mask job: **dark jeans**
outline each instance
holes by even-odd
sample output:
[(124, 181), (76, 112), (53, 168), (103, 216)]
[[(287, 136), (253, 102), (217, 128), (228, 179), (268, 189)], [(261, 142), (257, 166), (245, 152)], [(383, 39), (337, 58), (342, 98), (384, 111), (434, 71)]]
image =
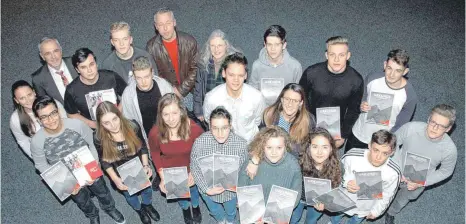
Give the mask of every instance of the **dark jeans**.
[(345, 150), (345, 154), (351, 149), (353, 148), (368, 149), (368, 144), (362, 142), (358, 139), (354, 135), (352, 132), (351, 134), (347, 140), (346, 143)]
[(109, 211), (115, 209), (115, 203), (113, 198), (109, 190), (103, 177), (96, 179), (92, 185), (88, 186), (82, 187), (76, 195), (72, 195), (71, 198), (84, 213), (86, 217), (90, 218), (99, 216), (99, 210), (94, 204), (91, 198), (91, 192), (96, 196), (99, 202), (100, 208), (105, 211)]

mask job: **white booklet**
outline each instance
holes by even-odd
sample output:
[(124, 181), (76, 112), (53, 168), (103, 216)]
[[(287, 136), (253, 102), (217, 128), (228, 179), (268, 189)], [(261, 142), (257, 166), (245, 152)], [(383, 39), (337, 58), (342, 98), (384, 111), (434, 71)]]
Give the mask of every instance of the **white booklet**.
[(274, 185), (272, 185), (271, 191), (270, 191), (263, 218), (263, 222), (278, 224), (285, 223), (289, 223), (297, 198), (298, 192), (289, 189)]
[(370, 96), (369, 97), (369, 105), (371, 106), (371, 110), (367, 112), (366, 122), (380, 125), (389, 126), (391, 116), (392, 112), (394, 96), (393, 94), (382, 93), (378, 92), (371, 92)]
[(330, 191), (331, 189), (331, 180), (325, 179), (307, 177), (303, 177), (304, 181), (305, 193), (306, 203), (309, 205), (315, 205), (313, 199), (319, 196), (320, 195)]
[(82, 147), (72, 152), (63, 158), (64, 163), (67, 167), (73, 174), (81, 186), (85, 186), (87, 181), (93, 181), (102, 176), (103, 173), (98, 163), (93, 156), (88, 146), (82, 146)]
[(412, 182), (414, 182), (424, 186), (426, 185), (427, 175), (429, 170), (431, 159), (414, 153), (408, 152), (406, 152), (406, 156), (405, 163), (403, 171), (403, 175), (404, 177)]
[(261, 92), (263, 95), (265, 99), (266, 104), (268, 105), (272, 105), (277, 99), (279, 95), (284, 87), (284, 78), (261, 78), (260, 87)]
[(263, 192), (262, 185), (252, 185), (250, 186), (238, 187), (237, 190), (238, 205), (240, 217), (240, 224), (246, 224), (260, 222), (265, 211), (265, 207), (264, 196)]
[(214, 166), (213, 185), (216, 186), (220, 185), (226, 190), (236, 192), (237, 183), (238, 183), (239, 164), (240, 160), (239, 156), (231, 155), (226, 155), (214, 154)]
[(317, 127), (321, 127), (327, 129), (332, 136), (336, 139), (341, 139), (340, 114), (340, 107), (325, 107), (323, 108), (317, 108), (316, 111)]
[(63, 201), (70, 196), (72, 192), (76, 189), (80, 187), (76, 179), (73, 175), (63, 163), (62, 161), (59, 161), (47, 169), (47, 170), (40, 174), (43, 179), (59, 199), (61, 201)]
[(96, 120), (96, 112), (97, 106), (101, 103), (105, 101), (108, 101), (116, 105), (117, 103), (117, 98), (115, 92), (113, 88), (109, 89), (90, 92), (87, 94), (85, 96), (90, 115), (92, 120)]
[(383, 184), (381, 175), (381, 171), (368, 171), (364, 172), (356, 172), (355, 175), (356, 182), (357, 184), (360, 188), (361, 189), (357, 191), (357, 193), (358, 200), (379, 200), (383, 199)]
[(357, 204), (350, 198), (339, 188), (336, 188), (332, 190), (315, 198), (314, 201), (316, 203), (320, 203), (324, 204), (325, 209), (331, 212), (339, 212), (344, 211), (353, 207)]
[(185, 166), (181, 167), (163, 168), (162, 173), (163, 171), (164, 179), (164, 184), (167, 191), (166, 196), (167, 199), (186, 198), (190, 198), (190, 190), (188, 184), (188, 177), (187, 168), (188, 167)]
[(214, 165), (214, 159), (213, 155), (206, 155), (208, 156), (204, 156), (197, 159), (203, 176), (203, 178), (206, 182), (207, 184), (207, 188), (209, 189), (213, 187), (214, 183), (213, 175), (214, 175), (213, 169)]
[(144, 170), (141, 162), (138, 156), (132, 159), (117, 167), (117, 170), (124, 184), (128, 187), (128, 192), (130, 196), (152, 185), (147, 175)]

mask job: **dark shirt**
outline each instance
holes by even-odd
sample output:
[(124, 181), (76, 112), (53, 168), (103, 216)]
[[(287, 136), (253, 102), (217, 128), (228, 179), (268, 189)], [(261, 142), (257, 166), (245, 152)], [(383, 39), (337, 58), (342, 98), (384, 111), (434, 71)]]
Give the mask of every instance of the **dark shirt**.
[(117, 103), (119, 103), (119, 98), (122, 94), (127, 84), (118, 74), (112, 71), (106, 70), (99, 70), (99, 77), (96, 83), (92, 85), (87, 85), (82, 82), (79, 77), (73, 80), (67, 87), (65, 92), (64, 103), (64, 108), (68, 114), (75, 114), (79, 113), (87, 119), (92, 120), (88, 105), (86, 99), (85, 95), (91, 92), (102, 90), (112, 89), (113, 88), (117, 97)]
[(299, 84), (304, 88), (310, 108), (310, 112), (316, 115), (316, 108), (340, 106), (340, 121), (342, 138), (346, 138), (351, 134), (351, 130), (359, 115), (361, 101), (364, 91), (364, 82), (362, 76), (353, 68), (348, 65), (343, 73), (335, 74), (330, 72), (327, 67), (327, 62), (321, 62), (308, 67), (304, 72), (302, 76)]
[(141, 113), (143, 126), (145, 133), (149, 133), (151, 128), (155, 124), (157, 115), (157, 108), (159, 100), (161, 97), (160, 89), (155, 81), (153, 81), (153, 87), (148, 91), (141, 91), (137, 86), (136, 89), (138, 100), (139, 108)]
[(118, 74), (121, 76), (126, 76), (127, 78), (123, 80), (128, 80), (130, 72), (132, 72), (132, 63), (135, 55), (133, 54), (134, 55), (130, 58), (126, 60), (119, 58), (118, 58), (121, 63), (123, 68), (125, 71), (125, 73), (123, 74)]

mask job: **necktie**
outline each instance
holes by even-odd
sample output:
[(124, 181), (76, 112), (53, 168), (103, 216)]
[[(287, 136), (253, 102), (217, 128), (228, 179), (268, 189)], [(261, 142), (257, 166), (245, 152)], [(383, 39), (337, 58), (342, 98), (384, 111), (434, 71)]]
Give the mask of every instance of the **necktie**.
[(59, 71), (57, 71), (56, 74), (60, 75), (61, 78), (65, 87), (69, 84), (67, 77), (65, 76), (63, 71), (61, 70)]

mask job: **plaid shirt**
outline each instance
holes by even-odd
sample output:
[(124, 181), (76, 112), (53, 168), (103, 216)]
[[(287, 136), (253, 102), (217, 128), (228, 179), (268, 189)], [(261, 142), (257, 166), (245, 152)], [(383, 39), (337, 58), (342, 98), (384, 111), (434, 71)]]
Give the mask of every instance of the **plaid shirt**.
[[(219, 144), (215, 139), (210, 131), (202, 134), (201, 136), (197, 138), (192, 148), (191, 155), (191, 164), (190, 162), (191, 173), (201, 193), (205, 195), (208, 188), (208, 186), (203, 177), (201, 169), (198, 162), (198, 158), (214, 154), (231, 155), (235, 155), (240, 157), (240, 162), (239, 167), (242, 167), (243, 163), (247, 160), (248, 156), (248, 148), (246, 140), (245, 140), (232, 132), (231, 131), (228, 138), (224, 144)], [(236, 196), (236, 192), (226, 191), (226, 190), (222, 193), (214, 196), (210, 196), (212, 200), (218, 203), (223, 203), (232, 199)]]
[(206, 89), (206, 93), (213, 89), (217, 86), (224, 83), (224, 81), (222, 76), (219, 71), (218, 74), (215, 70), (215, 65), (212, 59), (209, 60), (208, 68), (208, 72), (206, 78), (207, 78)]

